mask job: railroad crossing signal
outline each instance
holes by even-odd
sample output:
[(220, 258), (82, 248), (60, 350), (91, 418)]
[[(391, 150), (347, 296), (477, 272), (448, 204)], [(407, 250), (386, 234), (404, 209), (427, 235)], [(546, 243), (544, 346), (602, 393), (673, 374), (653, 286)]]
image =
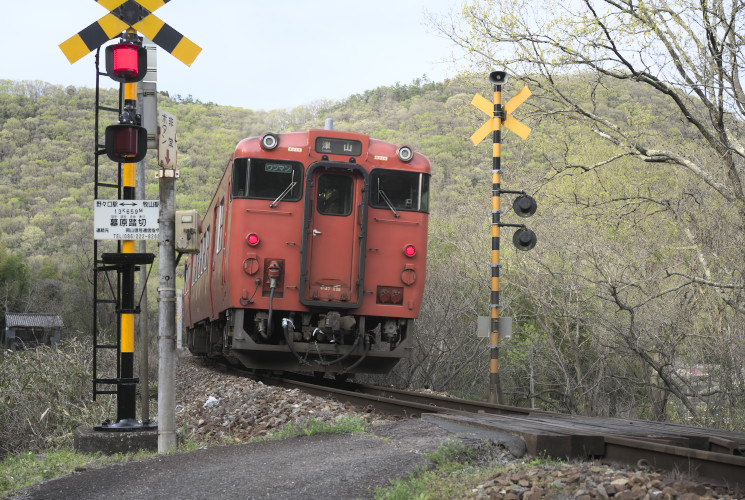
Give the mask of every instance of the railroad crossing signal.
[(111, 12), (59, 45), (65, 55), (72, 64), (129, 28), (135, 29), (188, 66), (192, 64), (201, 51), (200, 47), (167, 24), (152, 13), (171, 0), (94, 0)]
[(499, 378), (499, 353), (501, 332), (499, 323), (503, 323), (501, 315), (500, 264), (500, 246), (501, 228), (506, 226), (519, 228), (514, 235), (513, 242), (517, 249), (525, 251), (532, 249), (538, 240), (534, 232), (521, 224), (506, 224), (501, 222), (501, 193), (521, 194), (514, 202), (515, 213), (522, 217), (528, 217), (534, 214), (537, 208), (535, 200), (523, 191), (504, 190), (501, 186), (501, 142), (502, 124), (525, 140), (529, 135), (532, 129), (510, 115), (533, 94), (526, 86), (505, 105), (502, 105), (502, 87), (507, 79), (507, 73), (503, 71), (492, 71), (488, 77), (494, 88), (494, 100), (492, 103), (478, 93), (470, 103), (490, 117), (470, 138), (474, 145), (479, 145), (491, 132), (493, 137), (492, 190), (492, 225), (491, 229), (492, 243), (490, 314), (491, 321), (490, 348), (489, 403), (504, 403)]
[(511, 130), (524, 140), (528, 137), (531, 132), (531, 128), (519, 121), (511, 115), (516, 109), (533, 94), (526, 85), (522, 90), (506, 103), (504, 108), (505, 114), (505, 118), (494, 117), (494, 105), (497, 104), (489, 101), (480, 94), (476, 94), (471, 103), (473, 105), (490, 117), (470, 138), (474, 145), (478, 145), (487, 137), (489, 133), (497, 130), (499, 126), (498, 120), (502, 120), (501, 124)]

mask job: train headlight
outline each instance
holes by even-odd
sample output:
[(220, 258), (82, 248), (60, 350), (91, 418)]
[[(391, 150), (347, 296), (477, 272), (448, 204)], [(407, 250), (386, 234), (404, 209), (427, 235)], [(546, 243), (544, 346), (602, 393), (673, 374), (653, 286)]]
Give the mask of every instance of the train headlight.
[(260, 243), (260, 239), (258, 235), (254, 233), (251, 233), (247, 235), (246, 240), (248, 244), (249, 245), (254, 247), (258, 245)]
[(413, 150), (407, 146), (401, 146), (397, 151), (397, 155), (402, 162), (406, 163), (410, 162), (413, 158), (414, 154)]
[(277, 135), (272, 133), (267, 133), (260, 137), (260, 144), (262, 148), (267, 151), (271, 151), (277, 148), (279, 144), (279, 139)]
[(410, 244), (411, 245), (406, 245), (403, 250), (404, 255), (410, 258), (414, 257), (416, 255), (417, 251), (415, 246)]

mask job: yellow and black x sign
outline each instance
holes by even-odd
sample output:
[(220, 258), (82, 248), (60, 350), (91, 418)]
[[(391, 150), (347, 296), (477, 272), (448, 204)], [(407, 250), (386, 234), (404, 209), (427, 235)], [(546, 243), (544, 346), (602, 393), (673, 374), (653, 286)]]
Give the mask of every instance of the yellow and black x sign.
[(171, 0), (94, 0), (111, 12), (59, 45), (60, 48), (72, 64), (113, 38), (119, 36), (122, 32), (131, 27), (141, 33), (162, 48), (189, 66), (191, 65), (202, 50), (199, 46), (171, 27), (152, 13)]
[(508, 101), (504, 108), (506, 118), (500, 123), (496, 120), (501, 120), (501, 118), (493, 117), (494, 109), (494, 103), (490, 102), (480, 94), (476, 94), (471, 104), (492, 118), (486, 121), (471, 137), (472, 144), (477, 145), (487, 137), (489, 133), (495, 131), (499, 125), (503, 125), (514, 132), (524, 140), (528, 137), (531, 132), (531, 128), (510, 115), (533, 94), (526, 85), (521, 91)]

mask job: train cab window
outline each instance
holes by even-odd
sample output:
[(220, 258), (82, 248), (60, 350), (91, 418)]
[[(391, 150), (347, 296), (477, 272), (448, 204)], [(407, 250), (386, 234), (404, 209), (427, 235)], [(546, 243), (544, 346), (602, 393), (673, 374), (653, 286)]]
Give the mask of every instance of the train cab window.
[(425, 212), (429, 212), (429, 183), (430, 175), (425, 173), (379, 170), (374, 170), (371, 175), (371, 187), (370, 206), (377, 208), (388, 209), (394, 211), (400, 210)]
[(302, 181), (303, 167), (302, 163), (282, 160), (247, 158), (236, 158), (233, 165), (233, 178), (232, 197), (237, 198), (243, 198), (266, 199), (274, 202), (287, 201), (300, 201), (302, 194)]
[(352, 210), (354, 196), (353, 189), (353, 179), (347, 175), (325, 174), (320, 177), (318, 182), (317, 201), (318, 212), (324, 215), (328, 215), (347, 216), (351, 214)]

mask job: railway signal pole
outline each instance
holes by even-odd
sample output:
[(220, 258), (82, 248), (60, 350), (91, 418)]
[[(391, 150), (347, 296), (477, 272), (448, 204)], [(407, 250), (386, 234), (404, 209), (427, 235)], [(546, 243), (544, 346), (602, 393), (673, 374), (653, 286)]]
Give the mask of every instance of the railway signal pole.
[(474, 145), (481, 143), (491, 131), (493, 142), (492, 184), (491, 237), (492, 242), (491, 251), (490, 339), (490, 366), (488, 402), (504, 404), (499, 375), (500, 323), (502, 306), (500, 300), (500, 233), (501, 227), (509, 226), (521, 228), (515, 234), (514, 242), (518, 249), (528, 250), (535, 246), (536, 240), (535, 234), (523, 225), (506, 224), (501, 222), (501, 193), (513, 193), (522, 195), (516, 200), (515, 210), (518, 215), (527, 216), (535, 212), (535, 200), (520, 191), (508, 191), (501, 188), (502, 167), (501, 162), (502, 126), (508, 128), (525, 140), (532, 130), (511, 115), (532, 93), (526, 86), (503, 107), (502, 102), (502, 88), (507, 79), (507, 74), (503, 71), (492, 71), (488, 77), (493, 86), (493, 101), (491, 102), (479, 94), (475, 95), (472, 104), (490, 117), (470, 138)]
[[(147, 155), (147, 130), (139, 125), (141, 118), (137, 111), (137, 83), (143, 79), (147, 70), (147, 55), (138, 31), (190, 67), (202, 49), (152, 13), (170, 0), (95, 0), (111, 12), (59, 45), (72, 64), (110, 40), (121, 36), (121, 43), (106, 47), (106, 74), (120, 84), (119, 123), (106, 128), (105, 148), (102, 152), (96, 139), (96, 191), (98, 187), (98, 155), (105, 153), (113, 161), (119, 164), (119, 183), (107, 187), (118, 187), (119, 199), (111, 202), (115, 206), (134, 205), (137, 177), (136, 164)], [(95, 227), (96, 239), (117, 239), (121, 241), (118, 253), (104, 253), (99, 261), (96, 254), (96, 270), (116, 270), (119, 278), (115, 300), (118, 314), (118, 340), (116, 345), (98, 345), (96, 340), (96, 309), (94, 305), (94, 400), (97, 393), (115, 393), (117, 397), (117, 422), (98, 425), (95, 430), (127, 431), (153, 427), (147, 422), (138, 423), (136, 419), (136, 384), (139, 380), (134, 377), (134, 315), (139, 312), (139, 306), (135, 305), (134, 277), (136, 266), (153, 263), (154, 254), (136, 253), (134, 239), (144, 239), (141, 227), (128, 227), (132, 232), (123, 237), (112, 221), (111, 228)], [(96, 374), (96, 348), (117, 348), (117, 376), (111, 379), (97, 379)], [(161, 246), (161, 262), (173, 262), (173, 231), (171, 222), (170, 246)], [(99, 384), (116, 384), (116, 391), (98, 391)], [(96, 123), (96, 138), (98, 138), (98, 109), (108, 109), (99, 106), (97, 82)], [(173, 210), (173, 194), (171, 190), (167, 210)], [(162, 253), (170, 251), (170, 259)], [(173, 289), (175, 279), (168, 285)], [(175, 324), (175, 313), (170, 320)], [(129, 218), (125, 225), (131, 226)], [(127, 209), (122, 208), (122, 217)]]

